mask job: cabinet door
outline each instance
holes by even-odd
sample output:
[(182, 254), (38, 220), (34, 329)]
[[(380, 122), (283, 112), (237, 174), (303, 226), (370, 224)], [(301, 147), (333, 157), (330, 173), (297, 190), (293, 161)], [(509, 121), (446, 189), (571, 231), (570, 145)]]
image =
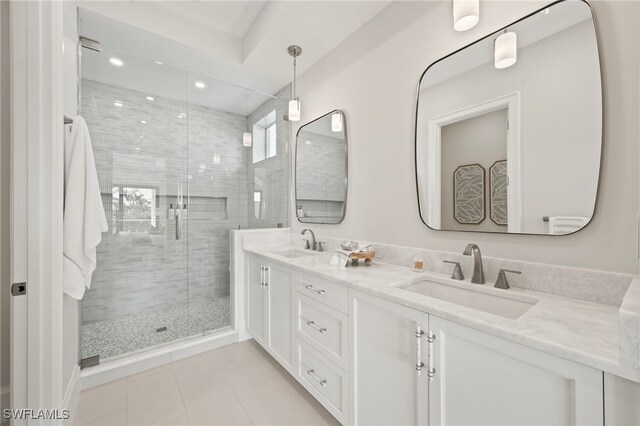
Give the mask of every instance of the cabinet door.
[(351, 394), (350, 407), (350, 423), (360, 425), (414, 425), (427, 423), (428, 395), (428, 381), (426, 367), (419, 373), (416, 367), (417, 359), (416, 330), (419, 326), (426, 333), (421, 339), (422, 362), (426, 364), (427, 354), (427, 315), (359, 292), (350, 291), (350, 333), (351, 337), (350, 356)]
[(263, 284), (263, 274), (262, 269), (263, 263), (252, 257), (247, 257), (247, 285), (246, 289), (247, 293), (247, 327), (249, 331), (259, 343), (264, 345), (266, 334), (266, 288)]
[(429, 391), (430, 405), (430, 425), (576, 425), (603, 425), (603, 415), (602, 372), (558, 357), (435, 317), (429, 316), (429, 330), (437, 337), (433, 343), (433, 359), (436, 372)]
[(292, 278), (290, 273), (278, 267), (267, 265), (268, 303), (268, 346), (280, 363), (284, 365), (287, 369), (292, 369), (292, 361), (293, 347), (292, 343), (293, 331), (293, 299)]

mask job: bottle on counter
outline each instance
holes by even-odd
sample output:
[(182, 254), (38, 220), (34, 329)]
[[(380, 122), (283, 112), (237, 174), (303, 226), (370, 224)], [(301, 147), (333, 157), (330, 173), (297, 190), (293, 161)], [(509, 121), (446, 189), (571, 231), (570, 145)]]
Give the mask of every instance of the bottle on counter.
[(424, 272), (424, 259), (420, 256), (415, 255), (413, 258), (413, 270), (416, 272)]

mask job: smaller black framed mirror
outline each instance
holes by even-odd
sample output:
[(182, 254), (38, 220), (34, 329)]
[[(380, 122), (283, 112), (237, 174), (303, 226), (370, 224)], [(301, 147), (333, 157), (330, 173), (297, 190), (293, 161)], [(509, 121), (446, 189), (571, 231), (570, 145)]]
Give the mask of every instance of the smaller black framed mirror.
[(295, 187), (296, 216), (301, 223), (336, 224), (341, 223), (345, 216), (347, 196), (348, 172), (348, 150), (346, 117), (341, 110), (333, 110), (300, 127), (296, 136)]

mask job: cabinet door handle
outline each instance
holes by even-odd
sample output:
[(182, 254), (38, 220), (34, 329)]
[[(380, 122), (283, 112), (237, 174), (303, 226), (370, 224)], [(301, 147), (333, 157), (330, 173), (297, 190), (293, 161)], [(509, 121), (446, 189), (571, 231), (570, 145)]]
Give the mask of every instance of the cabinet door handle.
[(263, 266), (264, 270), (264, 278), (262, 287), (264, 288), (268, 287), (269, 283), (269, 274), (268, 276), (269, 271), (269, 267), (267, 266)]
[(309, 369), (308, 371), (307, 369), (307, 374), (314, 378), (314, 379), (318, 381), (318, 382), (321, 386), (326, 387), (327, 385), (327, 380), (325, 379), (323, 379), (316, 374), (315, 375), (314, 369)]
[(320, 295), (324, 295), (325, 294), (325, 290), (316, 288), (311, 285), (305, 285), (305, 288), (309, 290), (313, 291)]
[(417, 374), (419, 377), (424, 366), (424, 364), (422, 361), (422, 357), (421, 350), (422, 350), (421, 339), (425, 332), (420, 328), (422, 327), (417, 327), (415, 331), (416, 343), (416, 358), (415, 369), (417, 370)]
[(320, 327), (317, 325), (316, 325), (314, 321), (307, 321), (306, 324), (311, 327), (315, 329), (319, 332), (323, 334), (326, 334), (327, 330), (326, 328)]
[(260, 265), (260, 271), (261, 269), (260, 276), (260, 287), (263, 288), (264, 288), (264, 284), (265, 280), (264, 278), (265, 274), (264, 265)]
[(433, 365), (433, 344), (437, 336), (430, 331), (429, 332), (427, 338), (428, 345), (427, 374), (429, 382), (433, 382), (436, 372), (436, 370)]

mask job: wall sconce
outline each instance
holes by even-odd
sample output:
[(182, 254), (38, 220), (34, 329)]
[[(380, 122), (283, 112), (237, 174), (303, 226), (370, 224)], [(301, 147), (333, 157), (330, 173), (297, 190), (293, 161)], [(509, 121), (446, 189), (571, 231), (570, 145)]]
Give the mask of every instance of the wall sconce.
[(508, 68), (516, 63), (517, 59), (517, 35), (513, 32), (508, 32), (506, 31), (494, 40), (494, 62), (495, 68), (500, 69)]
[(479, 21), (479, 0), (452, 0), (453, 4), (453, 13), (454, 29), (457, 31), (466, 31), (474, 27)]
[(299, 99), (296, 95), (296, 63), (297, 57), (301, 55), (302, 51), (301, 47), (296, 45), (290, 45), (287, 50), (289, 55), (293, 57), (293, 71), (292, 94), (292, 98), (289, 103), (288, 108), (288, 120), (296, 122), (300, 120), (301, 114), (301, 105)]
[(342, 115), (340, 112), (336, 112), (331, 115), (331, 128), (333, 132), (342, 132), (343, 128), (343, 122)]
[(249, 132), (244, 132), (243, 135), (243, 146), (246, 147), (251, 147), (252, 145), (252, 134)]

